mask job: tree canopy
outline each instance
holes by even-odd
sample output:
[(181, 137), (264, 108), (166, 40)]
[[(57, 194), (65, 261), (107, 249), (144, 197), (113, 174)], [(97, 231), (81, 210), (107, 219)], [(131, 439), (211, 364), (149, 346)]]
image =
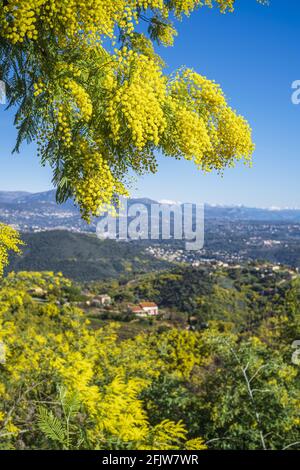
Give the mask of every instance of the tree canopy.
[(18, 129), (16, 152), (24, 140), (36, 142), (42, 164), (49, 163), (53, 170), (53, 181), (57, 188), (58, 202), (73, 197), (87, 220), (113, 201), (115, 196), (128, 194), (131, 173), (155, 172), (157, 168), (156, 153), (180, 159), (192, 160), (200, 169), (221, 171), (238, 160), (250, 161), (254, 148), (248, 123), (229, 106), (219, 85), (191, 69), (185, 68), (167, 74), (162, 60), (155, 50), (155, 45), (171, 46), (176, 35), (176, 21), (202, 7), (216, 7), (223, 13), (233, 11), (235, 0), (96, 0), (83, 2), (78, 0), (9, 0), (0, 2), (0, 79), (7, 83), (8, 106), (16, 108), (15, 123)]
[(0, 277), (2, 276), (3, 270), (8, 263), (8, 255), (10, 251), (17, 253), (21, 252), (20, 251), (20, 247), (22, 243), (17, 232), (11, 227), (0, 223)]
[(99, 328), (93, 328), (85, 313), (71, 300), (72, 286), (70, 281), (52, 273), (22, 273), (10, 273), (0, 284), (0, 345), (5, 346), (4, 351), (0, 349), (0, 449), (34, 450), (39, 449), (172, 450), (231, 449), (239, 450), (270, 449), (299, 449), (300, 400), (299, 395), (299, 367), (291, 362), (292, 342), (299, 332), (299, 283), (292, 285), (287, 297), (286, 311), (269, 316), (261, 315), (255, 332), (238, 332), (234, 325), (235, 313), (225, 321), (211, 321), (208, 328), (196, 332), (167, 327), (141, 333), (123, 341), (119, 335), (121, 324), (110, 322)]

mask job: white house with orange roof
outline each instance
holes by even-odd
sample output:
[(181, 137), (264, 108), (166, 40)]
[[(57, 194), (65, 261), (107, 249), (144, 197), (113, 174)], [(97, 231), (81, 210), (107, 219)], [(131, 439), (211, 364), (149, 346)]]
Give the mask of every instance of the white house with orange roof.
[(128, 306), (132, 313), (133, 313), (138, 316), (144, 317), (149, 316), (156, 316), (159, 314), (159, 310), (157, 304), (153, 302), (142, 302), (137, 305), (130, 305)]

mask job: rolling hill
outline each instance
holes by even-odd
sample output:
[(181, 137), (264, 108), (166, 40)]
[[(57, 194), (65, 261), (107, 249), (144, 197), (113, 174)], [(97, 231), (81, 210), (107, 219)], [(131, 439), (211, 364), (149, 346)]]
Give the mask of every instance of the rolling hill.
[(26, 245), (21, 256), (12, 256), (8, 271), (47, 271), (62, 272), (65, 276), (78, 281), (89, 281), (120, 277), (123, 273), (127, 275), (155, 271), (169, 267), (170, 263), (158, 260), (145, 252), (142, 246), (134, 243), (118, 242), (111, 240), (100, 240), (93, 235), (73, 233), (68, 231), (61, 231), (57, 230), (37, 233), (26, 233), (21, 236)]

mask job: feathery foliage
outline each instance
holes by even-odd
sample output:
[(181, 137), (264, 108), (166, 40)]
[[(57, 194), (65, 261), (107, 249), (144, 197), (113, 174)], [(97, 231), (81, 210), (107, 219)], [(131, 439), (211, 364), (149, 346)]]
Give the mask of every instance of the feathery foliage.
[(100, 0), (87, 2), (63, 0), (10, 0), (0, 2), (0, 79), (7, 83), (9, 107), (16, 107), (15, 125), (18, 129), (16, 152), (24, 140), (37, 143), (42, 164), (49, 163), (53, 171), (53, 181), (57, 188), (58, 202), (72, 196), (80, 207), (83, 217), (87, 220), (112, 202), (117, 195), (127, 195), (130, 184), (129, 174), (133, 171), (139, 174), (157, 171), (156, 156), (157, 150), (168, 156), (192, 160), (201, 170), (220, 170), (242, 159), (249, 163), (254, 148), (248, 123), (229, 106), (221, 89), (216, 83), (190, 69), (181, 69), (167, 76), (163, 62), (154, 49), (154, 44), (172, 45), (176, 33), (175, 22), (203, 7), (216, 7), (223, 13), (233, 11), (235, 0)]
[(2, 276), (4, 267), (8, 264), (8, 256), (10, 251), (16, 253), (20, 253), (20, 246), (23, 244), (19, 237), (18, 232), (9, 226), (0, 223), (0, 277)]
[[(299, 286), (297, 282), (286, 295), (286, 312), (269, 318), (262, 318), (254, 333), (236, 331), (232, 321), (210, 321), (207, 329), (192, 332), (185, 329), (168, 328), (141, 334), (131, 339), (120, 341), (118, 337), (119, 325), (111, 323), (100, 329), (92, 329), (83, 312), (74, 305), (58, 305), (56, 299), (63, 298), (70, 287), (70, 281), (50, 273), (22, 273), (9, 275), (2, 283), (0, 291), (0, 341), (5, 347), (5, 360), (0, 365), (0, 440), (2, 448), (31, 449), (147, 449), (151, 450), (186, 449), (268, 449), (299, 448), (300, 435), (299, 366), (291, 362), (293, 340), (299, 332)], [(48, 290), (46, 303), (40, 303), (33, 294)]]

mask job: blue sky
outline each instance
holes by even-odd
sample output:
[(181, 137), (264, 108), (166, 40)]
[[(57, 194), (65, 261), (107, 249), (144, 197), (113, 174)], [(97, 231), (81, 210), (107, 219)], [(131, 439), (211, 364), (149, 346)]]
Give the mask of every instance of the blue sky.
[[(158, 174), (142, 177), (135, 182), (134, 195), (163, 199), (202, 202), (217, 204), (239, 204), (264, 207), (300, 207), (299, 181), (300, 169), (300, 107), (291, 103), (291, 83), (300, 78), (299, 55), (298, 49), (300, 14), (300, 2), (293, 0), (270, 0), (270, 7), (264, 7), (251, 0), (237, 0), (235, 13), (223, 15), (213, 10), (201, 9), (178, 25), (179, 33), (173, 48), (161, 48), (160, 51), (167, 63), (169, 72), (183, 65), (193, 68), (200, 73), (220, 83), (231, 105), (248, 119), (252, 127), (256, 148), (252, 170), (240, 164), (234, 169), (226, 170), (223, 177), (216, 174), (201, 174), (190, 162), (176, 161), (170, 158), (160, 157)], [(12, 124), (12, 115), (0, 106), (0, 155), (1, 161), (0, 190), (12, 190), (43, 191), (51, 188), (51, 174), (49, 169), (40, 167), (34, 147), (23, 145), (20, 155), (11, 155), (10, 151), (14, 143), (15, 133)]]

